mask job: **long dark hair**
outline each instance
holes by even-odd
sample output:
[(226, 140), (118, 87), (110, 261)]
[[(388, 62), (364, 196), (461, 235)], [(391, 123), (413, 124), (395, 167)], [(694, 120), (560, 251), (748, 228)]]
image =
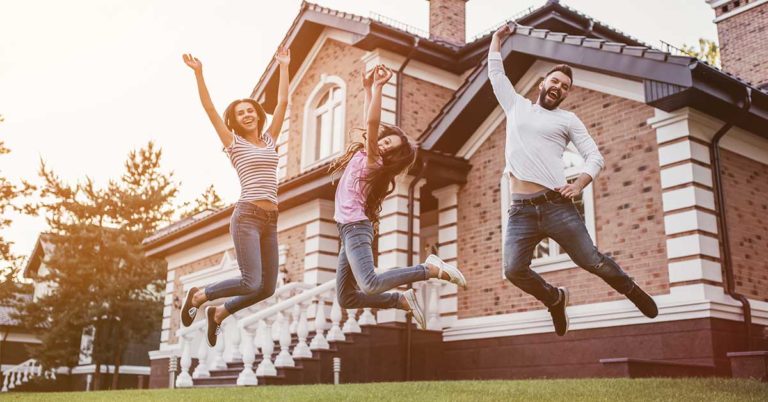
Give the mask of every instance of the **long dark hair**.
[[(393, 125), (381, 124), (379, 131), (379, 140), (391, 136), (401, 137), (401, 145), (382, 155), (382, 163), (373, 168), (368, 168), (367, 173), (364, 178), (363, 193), (365, 200), (365, 214), (374, 226), (374, 233), (378, 233), (379, 216), (384, 198), (395, 190), (395, 177), (408, 171), (415, 161), (416, 155), (416, 146), (399, 127)], [(352, 158), (357, 152), (366, 149), (363, 142), (354, 142), (348, 146), (345, 153), (333, 161), (329, 168), (329, 172), (333, 175), (340, 173), (345, 169)], [(363, 134), (364, 141), (367, 135)]]
[(261, 105), (256, 100), (249, 98), (245, 98), (231, 102), (223, 114), (223, 120), (228, 129), (240, 137), (244, 137), (246, 133), (236, 119), (235, 112), (235, 107), (241, 103), (248, 103), (252, 105), (256, 111), (259, 117), (258, 126), (259, 135), (263, 133), (263, 128), (266, 121), (266, 113)]

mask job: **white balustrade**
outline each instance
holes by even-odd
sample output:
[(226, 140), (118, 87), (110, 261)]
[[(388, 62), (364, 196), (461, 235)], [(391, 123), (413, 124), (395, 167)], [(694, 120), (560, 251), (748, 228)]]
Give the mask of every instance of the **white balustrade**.
[(291, 317), (290, 331), (291, 335), (297, 333), (297, 329), (299, 318), (301, 314), (302, 306), (298, 303), (293, 306)]
[(234, 316), (229, 316), (226, 320), (226, 327), (223, 327), (223, 330), (219, 337), (219, 341), (226, 342), (227, 334), (230, 337), (229, 348), (225, 350), (225, 362), (238, 362), (242, 360), (242, 355), (240, 350), (241, 336), (241, 332), (240, 328), (237, 324), (236, 326), (237, 320)]
[(362, 331), (356, 319), (358, 309), (347, 309), (347, 319), (341, 331), (346, 334), (349, 333), (361, 333)]
[(288, 322), (288, 314), (278, 314), (277, 319), (280, 325), (279, 336), (280, 352), (275, 360), (275, 367), (294, 367), (295, 363), (289, 351), (292, 339), (290, 331), (290, 326)]
[(328, 341), (343, 341), (346, 339), (344, 334), (341, 329), (340, 324), (342, 317), (342, 313), (340, 305), (337, 298), (334, 298), (332, 307), (331, 312), (331, 328), (329, 332), (327, 337)]
[(296, 332), (298, 340), (293, 352), (293, 358), (312, 358), (312, 353), (307, 343), (308, 332), (308, 322), (307, 317), (309, 308), (312, 304), (311, 301), (297, 304), (300, 312), (296, 326)]
[(430, 280), (427, 284), (428, 298), (427, 328), (431, 330), (442, 330), (442, 326), (440, 316), (440, 292), (442, 285), (439, 281), (434, 281)]
[(274, 350), (274, 342), (271, 335), (271, 329), (267, 322), (268, 319), (263, 319), (258, 322), (258, 329), (262, 336), (261, 348), (262, 354), (262, 359), (256, 371), (256, 376), (276, 376), (277, 374), (276, 368), (271, 360), (271, 356)]
[(180, 335), (181, 348), (182, 350), (180, 362), (181, 366), (181, 371), (176, 380), (176, 388), (187, 388), (193, 386), (193, 380), (189, 372), (192, 361), (191, 352), (192, 346), (191, 348), (192, 336), (197, 331), (191, 331)]
[[(192, 379), (201, 378), (205, 378), (210, 377), (210, 373), (208, 367), (207, 360), (208, 362), (208, 346), (206, 340), (201, 338), (199, 343), (198, 352), (198, 364), (195, 369), (192, 375)], [(203, 332), (198, 331), (202, 336)]]
[(47, 370), (43, 371), (42, 367), (36, 359), (29, 359), (2, 372), (4, 377), (1, 392), (7, 392), (31, 380), (36, 377), (43, 375), (47, 378), (51, 375), (54, 380), (55, 378), (54, 370)]
[(253, 339), (255, 331), (249, 327), (243, 328), (242, 357), (244, 368), (238, 376), (237, 385), (242, 386), (253, 385), (257, 385), (258, 381), (255, 373), (253, 370), (253, 365), (255, 361), (255, 356), (256, 352), (253, 346), (254, 342)]
[(377, 323), (375, 317), (372, 313), (372, 309), (370, 308), (364, 308), (359, 320), (359, 325), (376, 325)]
[(326, 328), (326, 320), (324, 303), (324, 299), (319, 295), (316, 299), (316, 303), (312, 304), (316, 306), (315, 311), (316, 311), (314, 325), (316, 333), (310, 344), (310, 350), (326, 350), (331, 347), (325, 337), (324, 332)]

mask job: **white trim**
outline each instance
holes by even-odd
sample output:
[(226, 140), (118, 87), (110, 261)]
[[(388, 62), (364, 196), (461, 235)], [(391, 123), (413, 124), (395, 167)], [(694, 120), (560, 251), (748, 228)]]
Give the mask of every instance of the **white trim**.
[(690, 187), (681, 188), (676, 190), (668, 191), (662, 193), (662, 199), (663, 211), (666, 212), (688, 207), (697, 206), (703, 207), (711, 210), (715, 210), (714, 195), (711, 190), (707, 190), (697, 187), (690, 186)]
[(289, 88), (289, 100), (292, 94), (298, 89), (307, 71), (311, 66), (322, 48), (329, 39), (335, 40), (344, 44), (351, 45), (354, 43), (354, 34), (334, 28), (326, 27), (315, 42), (312, 48), (305, 58), (302, 64), (292, 78), (290, 87)]
[(689, 163), (684, 163), (684, 164), (662, 169), (660, 173), (661, 179), (661, 187), (664, 189), (690, 183), (698, 183), (712, 188), (712, 171), (708, 168), (697, 164)]
[(213, 282), (239, 277), (241, 275), (238, 264), (236, 259), (227, 252), (219, 263), (210, 267), (195, 271), (186, 275), (180, 277), (181, 286), (184, 291), (193, 287), (203, 287)]
[(224, 252), (234, 247), (231, 238), (229, 234), (225, 234), (182, 250), (176, 253), (171, 254), (166, 257), (169, 272), (170, 271), (193, 262)]
[[(150, 375), (151, 369), (147, 366), (121, 365), (119, 369), (121, 374), (136, 375)], [(90, 374), (95, 373), (95, 364), (77, 366), (71, 369), (71, 375), (84, 374)], [(106, 365), (104, 364), (100, 366), (100, 372), (109, 374), (114, 372), (114, 365)]]
[[(718, 23), (724, 20), (747, 11), (760, 5), (765, 4), (768, 0), (757, 0), (745, 6), (742, 6), (726, 13), (721, 15), (713, 20), (714, 23)], [(718, 6), (713, 6), (714, 8)]]
[[(305, 103), (304, 108), (301, 155), (301, 171), (303, 172), (311, 169), (332, 159), (342, 152), (344, 148), (344, 141), (346, 134), (346, 118), (347, 86), (345, 81), (341, 77), (331, 75), (321, 74), (320, 79), (308, 96)], [(341, 109), (341, 122), (342, 126), (338, 133), (339, 138), (334, 138), (333, 142), (337, 142), (340, 146), (335, 150), (332, 149), (330, 154), (316, 159), (310, 157), (308, 152), (314, 152), (316, 147), (315, 107), (319, 97), (332, 87), (338, 87), (341, 91), (342, 100), (339, 106)], [(334, 124), (331, 127), (331, 135), (334, 136)]]
[[(742, 321), (741, 304), (723, 293), (723, 288), (704, 284), (695, 284), (671, 288), (671, 294), (653, 296), (659, 308), (659, 315), (653, 320), (643, 316), (630, 301), (625, 299), (621, 300), (572, 306), (568, 308), (570, 331), (589, 329), (675, 321), (700, 318), (717, 318), (735, 321)], [(553, 332), (551, 317), (546, 309), (532, 311), (459, 319), (443, 331), (443, 340), (447, 342), (504, 337), (529, 334)], [(768, 303), (750, 299), (754, 325), (768, 325)]]
[(719, 258), (719, 243), (717, 238), (711, 236), (698, 234), (691, 234), (691, 235), (673, 238), (667, 238), (666, 242), (667, 250), (667, 255), (669, 259), (684, 257), (688, 256), (703, 255)]
[[(421, 62), (416, 60), (411, 60), (403, 72), (406, 75), (455, 91), (463, 84), (464, 80), (461, 76)], [(383, 64), (394, 71), (398, 71), (407, 57), (382, 49), (376, 49), (365, 54), (361, 59), (365, 64), (367, 72), (377, 65)]]
[(686, 140), (681, 142), (665, 145), (659, 147), (659, 163), (661, 167), (681, 161), (694, 160), (709, 165), (710, 163), (709, 149), (701, 143)]
[(720, 263), (697, 258), (696, 259), (686, 260), (668, 264), (669, 278), (670, 283), (676, 283), (697, 280), (708, 280), (720, 283), (722, 282), (722, 275)]
[(664, 216), (665, 232), (668, 235), (676, 234), (696, 230), (701, 230), (716, 234), (718, 233), (717, 224), (717, 217), (713, 214), (709, 212), (698, 210), (688, 210), (683, 212), (673, 213)]

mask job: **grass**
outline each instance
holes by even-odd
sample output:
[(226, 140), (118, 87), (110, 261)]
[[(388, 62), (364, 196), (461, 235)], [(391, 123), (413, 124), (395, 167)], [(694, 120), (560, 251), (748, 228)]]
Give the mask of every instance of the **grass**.
[(502, 401), (540, 401), (545, 400), (568, 401), (734, 401), (768, 401), (768, 384), (756, 381), (723, 379), (585, 379), (579, 380), (465, 381), (388, 383), (332, 385), (280, 386), (262, 386), (243, 388), (220, 388), (165, 390), (137, 390), (66, 393), (5, 393), (0, 399), (17, 401), (108, 401), (112, 402), (134, 400), (179, 401), (213, 401), (232, 400), (287, 401), (461, 401), (495, 400)]

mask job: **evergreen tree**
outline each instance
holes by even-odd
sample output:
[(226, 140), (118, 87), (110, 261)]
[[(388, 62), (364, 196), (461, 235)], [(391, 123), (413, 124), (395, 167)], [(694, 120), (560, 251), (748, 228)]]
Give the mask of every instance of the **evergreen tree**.
[(181, 218), (187, 218), (208, 210), (217, 210), (222, 208), (225, 206), (221, 198), (215, 190), (214, 186), (210, 185), (201, 195), (192, 202), (185, 202), (182, 206), (182, 211)]

